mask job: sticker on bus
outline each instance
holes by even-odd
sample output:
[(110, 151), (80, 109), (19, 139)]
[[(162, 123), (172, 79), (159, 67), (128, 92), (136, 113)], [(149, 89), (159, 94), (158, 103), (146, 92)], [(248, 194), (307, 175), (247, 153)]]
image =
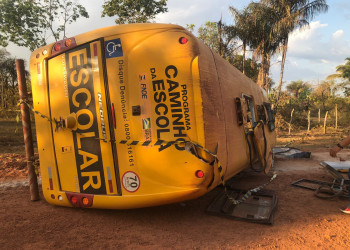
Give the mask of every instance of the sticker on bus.
[(122, 180), (123, 178), (123, 185), (124, 189), (128, 191), (129, 192), (135, 192), (139, 189), (140, 185), (140, 179), (137, 174), (131, 171), (129, 171), (124, 174)]
[(121, 57), (123, 56), (123, 51), (121, 41), (118, 37), (118, 39), (116, 39), (108, 41), (105, 42), (106, 52), (106, 58), (110, 58)]

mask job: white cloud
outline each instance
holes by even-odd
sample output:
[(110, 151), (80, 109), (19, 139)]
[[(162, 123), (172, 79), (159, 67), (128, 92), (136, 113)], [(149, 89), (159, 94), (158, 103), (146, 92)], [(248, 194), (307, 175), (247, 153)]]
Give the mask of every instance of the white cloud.
[(156, 17), (156, 22), (178, 24), (184, 26), (187, 24), (195, 24), (197, 28), (203, 24), (207, 21), (219, 21), (222, 14), (223, 20), (230, 23), (231, 19), (230, 15), (228, 12), (228, 8), (230, 4), (225, 0), (218, 0), (214, 1), (210, 0), (169, 0), (168, 3), (168, 12), (160, 14)]
[[(347, 39), (349, 36), (345, 30), (337, 28), (332, 32), (332, 28), (328, 24), (318, 21), (309, 23), (311, 27), (295, 31), (290, 37), (286, 64), (285, 69), (285, 75), (284, 80), (289, 81), (301, 79), (306, 80), (324, 79), (329, 75), (335, 72), (336, 66), (342, 64), (345, 58), (350, 55), (350, 45)], [(279, 67), (274, 66), (272, 70), (273, 77), (276, 78), (279, 74)]]
[(335, 39), (340, 39), (344, 37), (344, 31), (343, 30), (339, 30), (337, 31), (332, 34), (332, 38)]

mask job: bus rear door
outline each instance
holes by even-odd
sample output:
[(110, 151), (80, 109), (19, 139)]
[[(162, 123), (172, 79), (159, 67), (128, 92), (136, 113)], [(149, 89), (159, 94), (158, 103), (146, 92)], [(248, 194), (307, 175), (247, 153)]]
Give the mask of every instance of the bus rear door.
[(118, 162), (114, 140), (113, 129), (109, 129), (113, 124), (111, 124), (109, 100), (107, 83), (105, 82), (104, 71), (105, 60), (101, 48), (103, 41), (97, 40), (71, 49), (48, 60), (48, 78), (50, 109), (52, 120), (55, 120), (52, 131), (54, 142), (54, 146), (61, 190), (68, 192), (105, 195), (121, 195), (120, 181), (118, 169)]

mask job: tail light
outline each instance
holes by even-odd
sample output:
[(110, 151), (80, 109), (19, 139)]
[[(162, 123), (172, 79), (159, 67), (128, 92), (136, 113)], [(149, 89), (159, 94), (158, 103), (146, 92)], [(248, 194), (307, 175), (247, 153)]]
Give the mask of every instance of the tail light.
[(203, 178), (204, 176), (204, 172), (201, 170), (197, 170), (195, 174), (196, 177), (199, 178)]
[(186, 44), (188, 41), (189, 40), (185, 37), (181, 37), (179, 40), (180, 44)]
[(55, 55), (73, 48), (77, 46), (75, 39), (76, 38), (69, 38), (56, 42), (52, 48), (51, 54), (54, 55)]
[(84, 208), (91, 207), (93, 204), (93, 198), (94, 196), (90, 194), (82, 194), (78, 193), (66, 192), (67, 197), (71, 204), (75, 207), (79, 207)]

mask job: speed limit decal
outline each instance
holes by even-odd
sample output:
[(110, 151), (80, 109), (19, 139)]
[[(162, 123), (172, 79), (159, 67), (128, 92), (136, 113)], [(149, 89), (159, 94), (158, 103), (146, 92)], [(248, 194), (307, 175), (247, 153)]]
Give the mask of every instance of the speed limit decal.
[(138, 175), (133, 172), (129, 171), (124, 174), (122, 180), (123, 178), (123, 185), (124, 189), (128, 191), (129, 192), (135, 192), (139, 189), (140, 185), (140, 180), (138, 176)]

